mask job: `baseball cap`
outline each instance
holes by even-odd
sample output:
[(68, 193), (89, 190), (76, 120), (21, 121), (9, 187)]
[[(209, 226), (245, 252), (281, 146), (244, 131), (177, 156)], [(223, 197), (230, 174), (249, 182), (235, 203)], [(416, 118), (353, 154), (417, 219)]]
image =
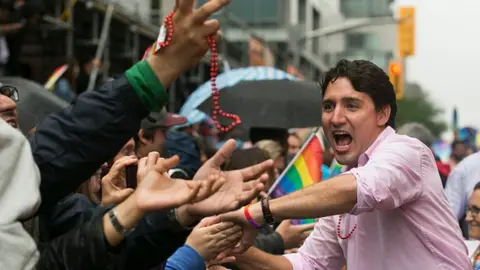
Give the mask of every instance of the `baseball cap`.
[(162, 111), (150, 113), (150, 115), (143, 119), (141, 123), (141, 129), (158, 128), (169, 128), (177, 125), (181, 125), (187, 123), (187, 118), (181, 115), (167, 112), (165, 107), (160, 110)]

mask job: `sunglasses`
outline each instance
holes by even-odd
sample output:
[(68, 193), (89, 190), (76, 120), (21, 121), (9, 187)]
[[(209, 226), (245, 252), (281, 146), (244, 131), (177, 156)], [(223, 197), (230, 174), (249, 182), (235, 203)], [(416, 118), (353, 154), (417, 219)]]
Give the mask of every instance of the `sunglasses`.
[(19, 100), (19, 95), (18, 90), (16, 87), (8, 85), (2, 85), (4, 86), (0, 86), (0, 94), (8, 97), (12, 99), (13, 101), (18, 102)]

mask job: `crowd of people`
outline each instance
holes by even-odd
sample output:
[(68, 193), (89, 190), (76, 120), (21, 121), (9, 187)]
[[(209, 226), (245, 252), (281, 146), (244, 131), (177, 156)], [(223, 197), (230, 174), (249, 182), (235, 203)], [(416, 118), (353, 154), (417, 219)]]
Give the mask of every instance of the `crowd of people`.
[[(4, 85), (0, 86), (0, 152), (2, 158), (0, 190), (0, 269), (211, 269), (343, 269), (356, 270), (415, 269), (480, 269), (480, 249), (469, 253), (464, 239), (480, 239), (480, 188), (479, 153), (472, 153), (467, 142), (455, 141), (450, 162), (444, 165), (431, 151), (432, 135), (416, 124), (395, 129), (397, 108), (394, 89), (385, 71), (369, 61), (340, 61), (326, 73), (319, 90), (322, 94), (322, 126), (328, 151), (324, 151), (322, 171), (325, 180), (279, 198), (269, 198), (267, 192), (289, 162), (300, 150), (305, 138), (302, 133), (279, 129), (251, 128), (249, 147), (241, 147), (232, 139), (218, 143), (216, 131), (207, 124), (185, 127), (186, 118), (166, 111), (166, 88), (187, 69), (198, 63), (208, 50), (207, 37), (220, 38), (219, 22), (208, 18), (231, 1), (227, 0), (210, 0), (195, 10), (193, 0), (178, 0), (173, 21), (172, 43), (93, 91), (74, 94), (71, 107), (47, 117), (25, 137), (18, 129), (16, 102), (21, 99), (22, 89)], [(290, 220), (316, 218), (316, 224), (295, 225)], [(340, 174), (333, 173), (328, 166), (334, 161), (345, 166)], [(459, 222), (467, 222), (463, 237)], [(57, 96), (67, 92), (58, 89)]]

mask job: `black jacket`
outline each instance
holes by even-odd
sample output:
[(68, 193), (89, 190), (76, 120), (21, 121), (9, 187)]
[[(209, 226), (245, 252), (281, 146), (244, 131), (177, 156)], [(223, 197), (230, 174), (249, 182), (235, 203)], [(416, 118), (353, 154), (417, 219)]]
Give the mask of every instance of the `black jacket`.
[[(58, 202), (73, 192), (78, 186), (92, 175), (105, 161), (113, 158), (123, 146), (139, 129), (141, 121), (149, 112), (129, 83), (124, 75), (117, 79), (106, 83), (100, 89), (81, 94), (73, 105), (61, 112), (50, 115), (37, 128), (36, 132), (29, 137), (34, 158), (40, 170), (42, 203), (38, 212), (49, 215)], [(41, 269), (93, 269), (94, 262), (100, 262), (102, 266), (109, 261), (110, 265), (118, 265), (119, 269), (148, 269), (170, 256), (176, 248), (183, 244), (188, 232), (173, 232), (165, 213), (156, 213), (149, 217), (143, 219), (124, 244), (127, 248), (117, 250), (122, 256), (112, 256), (103, 238), (101, 223), (101, 215), (92, 215), (88, 222), (78, 226), (59, 237), (41, 243), (42, 258), (38, 266)], [(78, 259), (92, 267), (85, 268), (78, 264)], [(158, 228), (159, 224), (165, 225), (163, 230)], [(103, 257), (106, 253), (111, 255)], [(132, 264), (133, 268), (127, 266)]]

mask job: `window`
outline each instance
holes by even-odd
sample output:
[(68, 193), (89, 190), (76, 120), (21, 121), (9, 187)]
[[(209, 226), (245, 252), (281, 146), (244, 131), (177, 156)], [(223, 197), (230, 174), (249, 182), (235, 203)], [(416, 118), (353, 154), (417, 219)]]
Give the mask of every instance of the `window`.
[(298, 20), (299, 24), (304, 24), (306, 20), (306, 0), (299, 0), (298, 13)]
[[(320, 18), (320, 14), (316, 9), (312, 9), (313, 11), (313, 30), (318, 29), (321, 27), (321, 22), (320, 24), (321, 19)], [(315, 38), (314, 37), (312, 41), (313, 53), (317, 54), (320, 54), (320, 38), (318, 37)]]
[[(233, 1), (226, 7), (226, 11), (232, 14), (239, 19), (249, 24), (275, 24), (283, 22), (282, 13), (282, 5), (285, 4), (285, 1), (275, 0), (243, 0), (239, 1)], [(197, 7), (202, 5), (208, 0), (197, 0)]]
[(340, 8), (343, 15), (348, 18), (359, 17), (365, 17), (386, 16), (391, 16), (392, 12), (390, 8), (391, 0), (341, 0), (340, 4)]
[(161, 24), (161, 20), (163, 20), (161, 12), (161, 5), (162, 7), (161, 1), (163, 0), (151, 0), (150, 5), (151, 14), (150, 12), (151, 24), (157, 25)]
[(347, 33), (345, 39), (345, 43), (346, 41), (345, 47), (348, 49), (360, 49), (375, 50), (379, 48), (379, 37), (377, 33)]

